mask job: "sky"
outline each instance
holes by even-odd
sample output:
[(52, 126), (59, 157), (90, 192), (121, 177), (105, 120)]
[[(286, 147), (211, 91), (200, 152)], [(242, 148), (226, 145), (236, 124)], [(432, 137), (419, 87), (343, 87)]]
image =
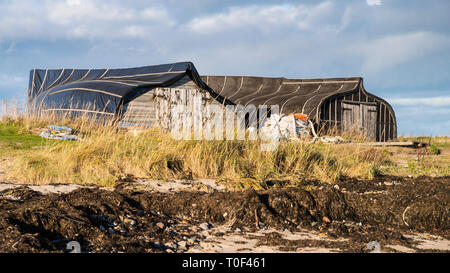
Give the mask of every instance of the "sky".
[(121, 1), (117, 0), (102, 1), (92, 0), (41, 0), (19, 1), (0, 0), (0, 100), (19, 101), (26, 99), (29, 71), (34, 68), (116, 68), (142, 66), (182, 61), (192, 61), (201, 75), (244, 75), (295, 78), (363, 77), (366, 90), (387, 100), (395, 109), (399, 135), (450, 135), (450, 15), (450, 0), (350, 0), (328, 1), (313, 0), (299, 1), (176, 0)]

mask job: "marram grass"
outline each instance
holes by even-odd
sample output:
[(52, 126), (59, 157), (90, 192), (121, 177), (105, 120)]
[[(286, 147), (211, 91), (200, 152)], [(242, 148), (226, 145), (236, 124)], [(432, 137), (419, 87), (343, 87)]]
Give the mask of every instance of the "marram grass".
[[(229, 186), (241, 188), (249, 187), (264, 188), (267, 180), (275, 179), (285, 181), (284, 184), (295, 186), (306, 179), (323, 181), (332, 183), (343, 177), (351, 177), (370, 178), (379, 173), (379, 165), (389, 163), (389, 155), (379, 149), (347, 145), (308, 144), (304, 142), (282, 142), (278, 149), (270, 152), (262, 151), (259, 140), (226, 140), (216, 141), (175, 140), (169, 134), (156, 129), (144, 131), (136, 136), (112, 126), (92, 126), (86, 120), (77, 122), (67, 121), (57, 123), (70, 126), (80, 132), (83, 141), (52, 141), (38, 147), (15, 153), (13, 165), (8, 175), (12, 180), (36, 184), (63, 183), (94, 184), (104, 186), (112, 186), (120, 179), (126, 177), (135, 177), (148, 179), (199, 178), (212, 178), (225, 182)], [(17, 134), (28, 134), (33, 128), (56, 122), (34, 118), (21, 118), (13, 121), (4, 119), (0, 122), (4, 128), (8, 124), (20, 128)]]

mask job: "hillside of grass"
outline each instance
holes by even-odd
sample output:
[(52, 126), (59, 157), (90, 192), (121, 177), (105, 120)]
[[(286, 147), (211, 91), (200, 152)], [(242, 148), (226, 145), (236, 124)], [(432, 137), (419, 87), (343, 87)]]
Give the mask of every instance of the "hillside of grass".
[[(307, 180), (317, 180), (333, 183), (345, 177), (362, 178), (369, 179), (379, 175), (417, 175), (418, 164), (401, 166), (396, 163), (396, 154), (385, 148), (350, 145), (309, 144), (305, 142), (283, 142), (277, 150), (271, 152), (261, 151), (260, 141), (239, 140), (229, 141), (197, 141), (175, 140), (168, 134), (155, 129), (144, 131), (136, 136), (126, 131), (110, 126), (94, 126), (85, 122), (59, 121), (59, 125), (69, 125), (83, 136), (83, 141), (60, 141), (44, 139), (37, 135), (36, 129), (47, 124), (56, 124), (51, 120), (17, 118), (9, 119), (3, 118), (0, 122), (0, 157), (7, 157), (11, 167), (7, 169), (6, 178), (10, 181), (37, 184), (62, 183), (92, 184), (103, 186), (112, 186), (118, 181), (125, 178), (162, 179), (160, 180), (178, 178), (185, 179), (208, 178), (216, 179), (232, 188), (265, 188), (269, 180), (283, 181), (279, 185), (296, 186)], [(432, 170), (434, 175), (449, 175), (448, 166), (438, 166)], [(441, 156), (438, 161), (446, 158)]]
[(18, 120), (13, 120), (5, 118), (0, 123), (0, 156), (11, 155), (16, 155), (23, 152), (28, 152), (29, 150), (38, 149), (48, 145), (51, 145), (57, 142), (53, 140), (45, 139), (33, 133), (27, 129), (24, 123)]

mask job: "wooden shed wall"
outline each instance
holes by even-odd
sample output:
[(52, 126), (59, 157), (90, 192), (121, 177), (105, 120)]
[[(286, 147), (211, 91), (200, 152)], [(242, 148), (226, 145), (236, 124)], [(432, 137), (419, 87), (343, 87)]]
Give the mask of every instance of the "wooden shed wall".
[[(121, 126), (126, 127), (135, 127), (152, 128), (157, 127), (165, 129), (171, 129), (174, 124), (182, 120), (181, 114), (185, 114), (188, 122), (183, 123), (183, 128), (187, 128), (192, 131), (194, 122), (201, 122), (203, 129), (209, 116), (206, 112), (206, 106), (212, 104), (223, 107), (216, 99), (212, 98), (209, 92), (198, 88), (195, 83), (191, 81), (189, 77), (186, 76), (169, 87), (162, 87), (153, 89), (148, 92), (143, 94), (124, 106), (122, 115), (120, 121)], [(186, 109), (185, 113), (181, 113), (177, 116), (172, 116), (172, 109), (178, 105), (184, 105)], [(201, 101), (201, 111), (195, 111), (194, 106), (194, 101)]]
[(345, 94), (339, 94), (325, 100), (321, 106), (319, 115), (320, 119), (319, 129), (326, 132), (330, 130), (337, 131), (342, 131), (343, 114), (342, 109), (343, 109), (342, 105), (345, 101), (370, 105), (376, 105), (377, 112), (376, 131), (376, 141), (381, 141), (383, 142), (396, 139), (397, 135), (396, 119), (392, 107), (385, 101), (367, 92), (361, 87), (353, 92)]

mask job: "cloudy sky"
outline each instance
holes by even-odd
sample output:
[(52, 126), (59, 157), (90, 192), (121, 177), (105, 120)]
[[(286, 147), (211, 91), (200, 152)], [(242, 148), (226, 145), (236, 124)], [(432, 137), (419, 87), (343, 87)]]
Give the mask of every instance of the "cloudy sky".
[(34, 68), (113, 68), (149, 65), (179, 61), (192, 61), (201, 74), (232, 75), (277, 76), (305, 78), (361, 76), (368, 91), (386, 99), (392, 104), (397, 115), (399, 135), (450, 135), (450, 15), (450, 0), (355, 0), (321, 1), (317, 0), (295, 1), (179, 0), (120, 1), (74, 0), (36, 0), (26, 1), (0, 0), (0, 99), (24, 99), (30, 70)]

